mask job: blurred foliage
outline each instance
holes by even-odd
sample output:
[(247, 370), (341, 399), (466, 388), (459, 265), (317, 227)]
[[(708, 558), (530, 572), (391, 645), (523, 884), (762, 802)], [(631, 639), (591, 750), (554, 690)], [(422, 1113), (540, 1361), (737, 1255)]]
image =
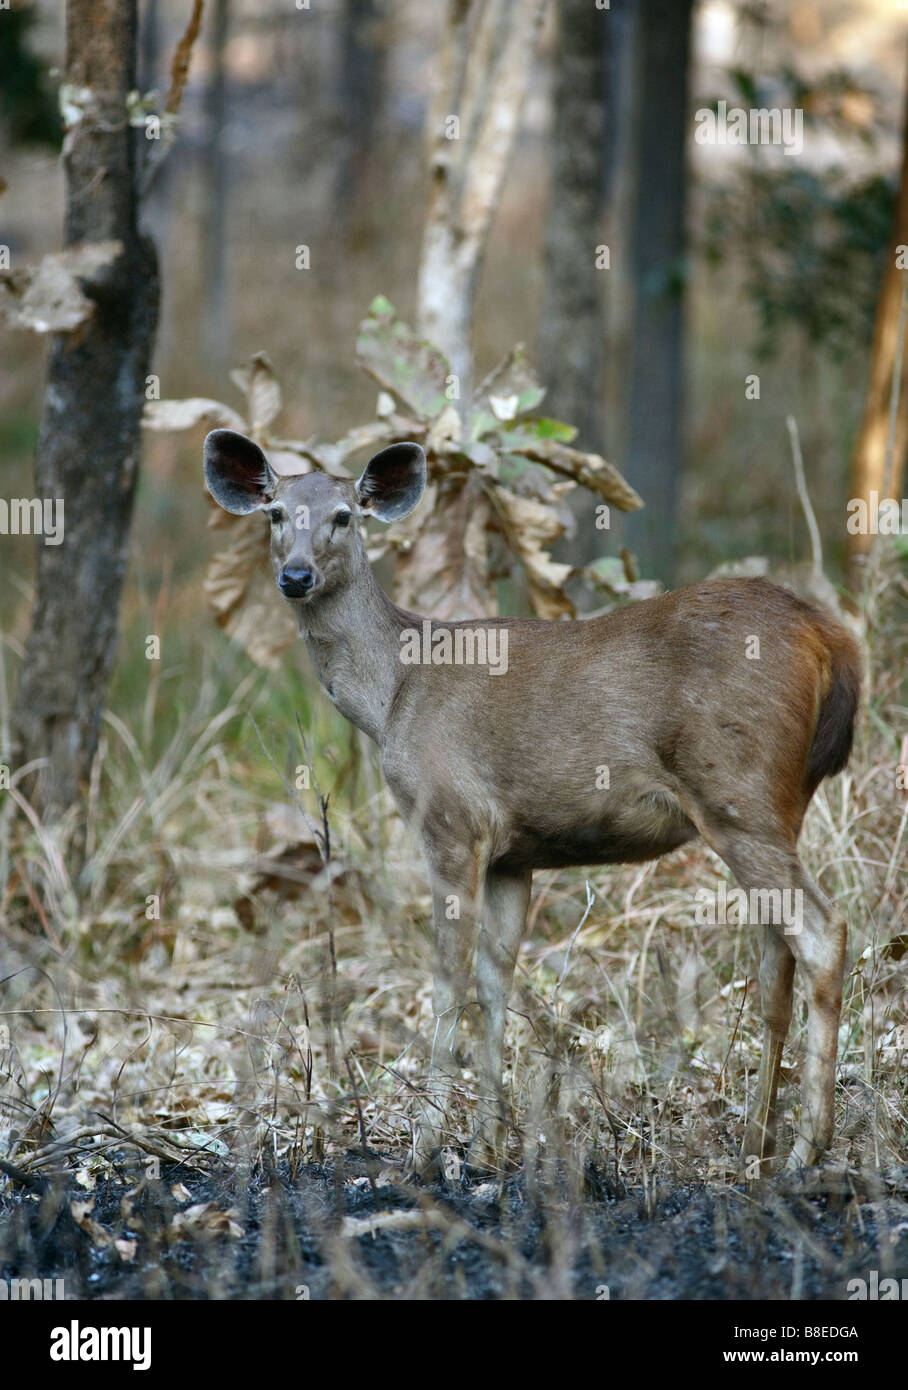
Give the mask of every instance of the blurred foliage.
[[(761, 147), (750, 145), (739, 173), (728, 182), (709, 186), (702, 249), (712, 264), (724, 263), (730, 255), (742, 266), (744, 289), (758, 317), (757, 351), (766, 358), (777, 353), (783, 330), (796, 326), (808, 343), (842, 361), (853, 352), (855, 342), (866, 342), (871, 335), (877, 294), (887, 252), (896, 190), (891, 181), (877, 174), (856, 178), (840, 165), (811, 167), (807, 161), (765, 161)], [(872, 145), (876, 138), (872, 94), (849, 74), (838, 70), (811, 84), (786, 67), (772, 84), (761, 84), (753, 75), (738, 69), (731, 73), (736, 100), (748, 108), (792, 108), (804, 111), (805, 136), (810, 129)]]
[(35, 5), (29, 4), (15, 7), (2, 15), (3, 41), (0, 45), (0, 111), (13, 141), (43, 143), (59, 146), (62, 138), (62, 127), (54, 96), (48, 89), (44, 66), (29, 48), (29, 32), (38, 20)]

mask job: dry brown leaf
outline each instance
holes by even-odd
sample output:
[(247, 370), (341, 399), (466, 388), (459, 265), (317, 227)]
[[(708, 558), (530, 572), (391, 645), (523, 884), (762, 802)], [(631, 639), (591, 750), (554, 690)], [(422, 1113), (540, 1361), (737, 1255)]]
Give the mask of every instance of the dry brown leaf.
[(455, 621), (480, 616), (493, 616), (496, 610), (495, 592), (488, 576), (486, 527), (489, 519), (489, 502), (469, 481), (466, 485), (449, 484), (440, 491), (438, 504), (419, 533), (410, 551), (400, 558), (397, 574), (396, 600), (402, 607), (416, 609), (441, 620)]
[(446, 1226), (447, 1222), (437, 1213), (418, 1209), (401, 1210), (381, 1212), (373, 1216), (360, 1218), (346, 1216), (341, 1223), (340, 1234), (343, 1238), (354, 1238), (366, 1235), (372, 1235), (380, 1231), (404, 1231), (423, 1230)]
[(552, 470), (563, 475), (588, 488), (622, 511), (633, 511), (643, 506), (643, 501), (615, 467), (597, 454), (584, 453), (558, 441), (542, 439), (513, 450), (522, 456), (543, 463)]
[(266, 354), (261, 352), (254, 355), (248, 366), (231, 371), (231, 378), (243, 392), (247, 401), (247, 411), (253, 436), (264, 435), (280, 410), (282, 401), (281, 390), (272, 365)]
[(70, 1207), (71, 1213), (77, 1226), (88, 1235), (94, 1245), (101, 1247), (108, 1247), (112, 1242), (112, 1236), (107, 1230), (91, 1218), (90, 1214), (94, 1207), (96, 1201), (92, 1198), (83, 1202), (71, 1202)]
[(63, 252), (45, 256), (38, 266), (0, 274), (0, 282), (6, 289), (6, 317), (11, 326), (29, 329), (40, 333), (73, 331), (93, 315), (96, 303), (84, 294), (80, 281), (114, 262), (124, 249), (121, 241), (82, 243)]
[(270, 562), (267, 532), (258, 513), (236, 518), (231, 545), (212, 556), (203, 585), (204, 591), (219, 623), (233, 640), (239, 643), (256, 664), (267, 669), (275, 669), (283, 653), (297, 638), (297, 625), (276, 592)]
[(238, 1220), (239, 1212), (235, 1207), (223, 1211), (213, 1203), (197, 1203), (182, 1212), (175, 1213), (170, 1223), (173, 1231), (178, 1234), (206, 1237), (215, 1237), (225, 1235), (235, 1238), (242, 1238), (244, 1231)]
[(188, 398), (174, 400), (150, 401), (145, 404), (142, 420), (143, 428), (158, 431), (182, 431), (203, 423), (212, 428), (227, 428), (241, 432), (245, 432), (246, 424), (240, 415), (222, 402), (205, 398)]
[(504, 488), (496, 488), (494, 496), (504, 515), (504, 524), (512, 547), (518, 554), (525, 571), (534, 609), (541, 618), (552, 619), (575, 615), (574, 605), (563, 591), (563, 586), (572, 571), (572, 566), (554, 561), (548, 552), (548, 546), (565, 532), (564, 526), (551, 506), (530, 497), (519, 497)]

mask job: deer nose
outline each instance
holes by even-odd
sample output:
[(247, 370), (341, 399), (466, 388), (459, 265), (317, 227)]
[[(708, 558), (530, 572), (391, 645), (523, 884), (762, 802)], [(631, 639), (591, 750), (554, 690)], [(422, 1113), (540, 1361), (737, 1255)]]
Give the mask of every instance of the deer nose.
[(284, 595), (291, 598), (304, 597), (314, 585), (314, 573), (309, 567), (287, 567), (282, 570), (278, 579), (278, 586)]

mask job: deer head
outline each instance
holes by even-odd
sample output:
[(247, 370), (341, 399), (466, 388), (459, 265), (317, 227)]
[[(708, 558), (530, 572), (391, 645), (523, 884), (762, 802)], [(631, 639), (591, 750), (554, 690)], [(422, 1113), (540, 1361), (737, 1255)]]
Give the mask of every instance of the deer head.
[(414, 510), (422, 496), (426, 481), (426, 458), (421, 446), (413, 442), (393, 444), (373, 457), (356, 483), (319, 472), (278, 478), (260, 447), (244, 435), (222, 428), (207, 435), (204, 447), (204, 470), (207, 487), (217, 503), (228, 512), (239, 516), (257, 510), (266, 512), (271, 524), (271, 551), (276, 585), (283, 596), (296, 605), (342, 590), (368, 561), (358, 523), (363, 516), (373, 516), (386, 523), (401, 519)]

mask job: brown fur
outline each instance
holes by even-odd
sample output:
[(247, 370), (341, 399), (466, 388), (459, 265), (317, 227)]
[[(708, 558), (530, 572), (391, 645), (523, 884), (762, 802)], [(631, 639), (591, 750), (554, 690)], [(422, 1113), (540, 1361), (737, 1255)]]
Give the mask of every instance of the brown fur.
[[(709, 581), (587, 621), (554, 623), (525, 619), (476, 619), (467, 624), (432, 623), (433, 630), (483, 626), (508, 632), (508, 672), (496, 676), (480, 665), (402, 665), (400, 633), (425, 621), (396, 607), (375, 584), (357, 527), (337, 528), (338, 507), (370, 506), (380, 516), (385, 481), (395, 517), (413, 508), (421, 482), (406, 483), (413, 458), (388, 450), (394, 466), (367, 472), (357, 487), (319, 474), (275, 482), (261, 506), (309, 507), (308, 529), (279, 524), (273, 533), (274, 573), (312, 576), (312, 592), (293, 602), (318, 678), (339, 710), (379, 744), (387, 783), (422, 844), (432, 878), (436, 941), (434, 1069), (442, 1075), (428, 1101), (416, 1155), (430, 1159), (442, 1135), (459, 1016), (469, 1003), (472, 954), (477, 949), (477, 990), (484, 1027), (482, 1132), (492, 1151), (500, 1152), (503, 1105), (500, 1084), (505, 1010), (535, 868), (651, 860), (700, 835), (725, 859), (745, 890), (797, 889), (805, 902), (801, 934), (784, 935), (779, 925), (764, 925), (761, 997), (767, 1030), (759, 1089), (742, 1155), (761, 1169), (773, 1152), (779, 1063), (790, 1012), (794, 959), (803, 967), (811, 1007), (797, 1161), (812, 1162), (831, 1140), (837, 1026), (845, 943), (844, 926), (803, 871), (795, 847), (805, 810), (820, 780), (844, 767), (851, 745), (859, 687), (859, 659), (854, 640), (829, 614), (762, 579)], [(231, 468), (234, 436), (220, 477), (218, 451), (212, 446), (209, 486), (230, 510), (257, 468), (247, 459), (240, 474)]]

